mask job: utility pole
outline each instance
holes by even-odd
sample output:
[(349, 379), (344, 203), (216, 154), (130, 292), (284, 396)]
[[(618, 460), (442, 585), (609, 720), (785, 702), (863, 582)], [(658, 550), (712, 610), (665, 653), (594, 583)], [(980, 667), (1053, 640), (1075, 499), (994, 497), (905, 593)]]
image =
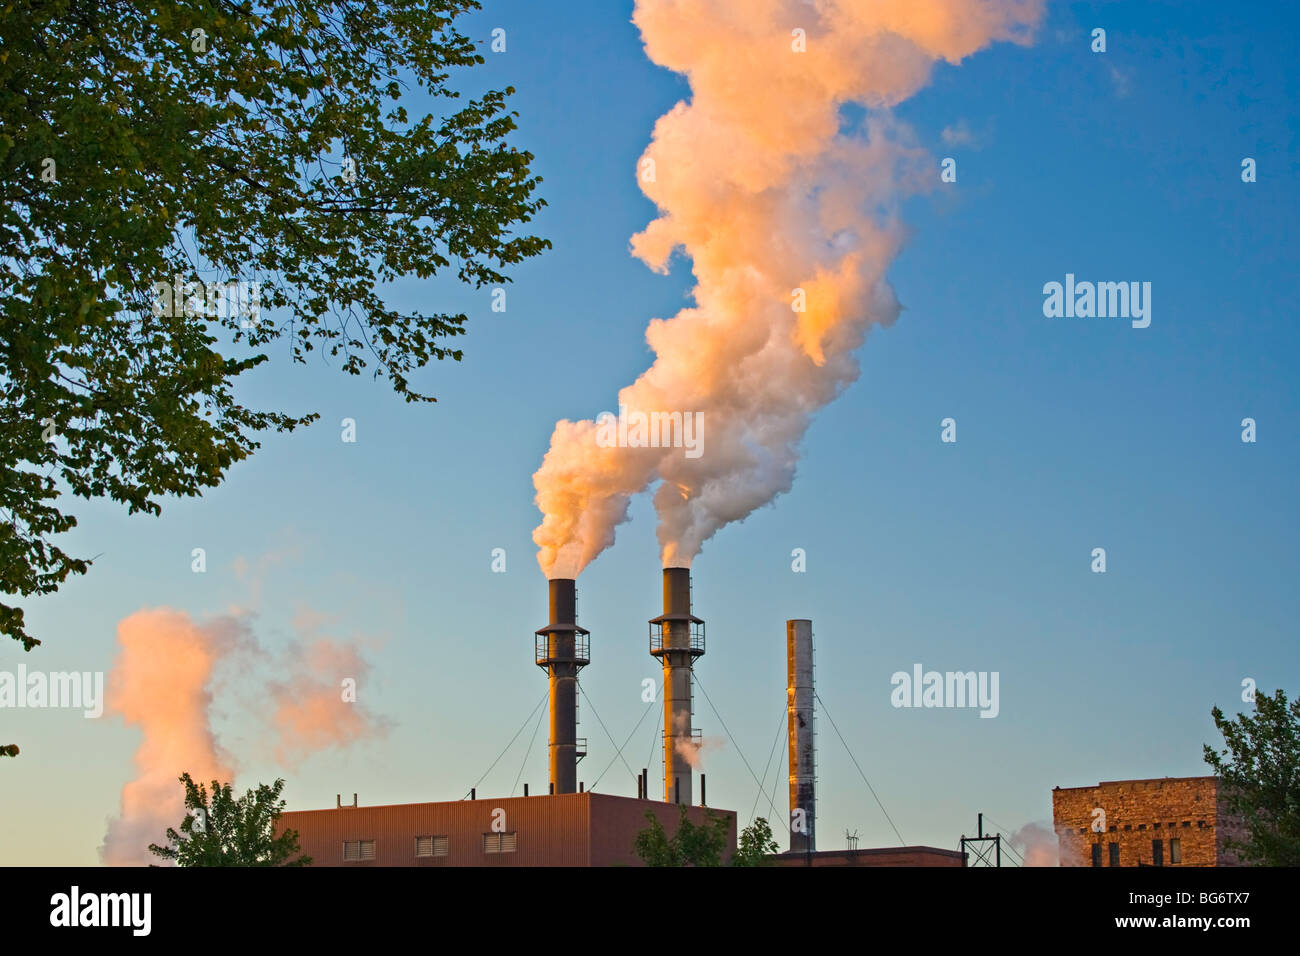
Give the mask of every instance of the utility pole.
[[(964, 864), (968, 859), (967, 844), (975, 845), (973, 849), (976, 858), (979, 862), (966, 864), (972, 866), (1001, 867), (1001, 845), (1000, 834), (984, 835), (982, 821), (983, 815), (981, 811), (978, 815), (977, 837), (968, 837), (963, 834), (961, 838), (961, 849)], [(993, 855), (993, 860), (988, 859), (991, 851)]]

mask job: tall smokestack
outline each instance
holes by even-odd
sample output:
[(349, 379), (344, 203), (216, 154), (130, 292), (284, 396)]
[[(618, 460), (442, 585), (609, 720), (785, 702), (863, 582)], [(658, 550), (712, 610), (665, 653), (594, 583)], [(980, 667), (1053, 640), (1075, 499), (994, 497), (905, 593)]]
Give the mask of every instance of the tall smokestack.
[(548, 672), (550, 704), (550, 730), (549, 763), (551, 792), (556, 794), (575, 793), (578, 789), (576, 773), (578, 760), (585, 755), (576, 735), (577, 723), (577, 680), (580, 669), (589, 663), (589, 631), (576, 625), (576, 581), (570, 578), (556, 578), (548, 581), (550, 622), (535, 633), (536, 664)]
[(704, 622), (691, 614), (691, 584), (689, 568), (673, 567), (663, 569), (663, 614), (650, 621), (650, 653), (662, 659), (664, 675), (664, 801), (692, 804), (692, 766), (698, 750), (692, 727), (692, 668), (694, 659), (705, 653)]
[(787, 621), (789, 785), (790, 827), (790, 852), (815, 851), (815, 805), (813, 644), (811, 620), (793, 619)]

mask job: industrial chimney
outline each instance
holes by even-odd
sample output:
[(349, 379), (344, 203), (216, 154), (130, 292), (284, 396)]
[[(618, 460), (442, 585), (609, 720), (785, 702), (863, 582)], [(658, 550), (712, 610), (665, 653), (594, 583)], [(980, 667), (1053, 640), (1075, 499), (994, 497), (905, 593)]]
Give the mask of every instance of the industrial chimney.
[(692, 782), (690, 756), (699, 748), (692, 725), (693, 700), (692, 669), (694, 659), (705, 653), (704, 622), (691, 614), (691, 582), (689, 568), (663, 568), (663, 614), (650, 621), (650, 654), (661, 658), (664, 672), (664, 801), (692, 804)]
[(589, 631), (576, 625), (576, 581), (569, 578), (559, 578), (548, 581), (550, 622), (535, 633), (536, 664), (548, 672), (550, 699), (550, 734), (549, 761), (551, 792), (561, 794), (577, 792), (577, 761), (585, 755), (585, 740), (577, 739), (577, 680), (580, 669), (589, 663)]
[(810, 852), (815, 850), (814, 700), (812, 627), (810, 619), (787, 620), (789, 787), (790, 824), (790, 852)]

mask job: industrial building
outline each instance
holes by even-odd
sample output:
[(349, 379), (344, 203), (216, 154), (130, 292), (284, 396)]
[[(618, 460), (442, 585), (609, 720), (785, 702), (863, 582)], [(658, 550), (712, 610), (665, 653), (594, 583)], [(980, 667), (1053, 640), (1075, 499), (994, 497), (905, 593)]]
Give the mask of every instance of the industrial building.
[(1095, 786), (1053, 789), (1052, 794), (1054, 829), (1058, 837), (1060, 866), (1239, 866), (1236, 855), (1224, 847), (1225, 837), (1243, 838), (1242, 825), (1225, 810), (1220, 797), (1221, 780), (1214, 776), (1192, 777), (1172, 777), (1102, 782)]
[(784, 867), (813, 866), (823, 867), (964, 867), (967, 861), (960, 851), (924, 846), (901, 846), (881, 848), (856, 848), (800, 852), (792, 851), (775, 855), (772, 859), (774, 865)]
[[(637, 797), (588, 792), (577, 778), (577, 762), (586, 755), (586, 740), (577, 736), (578, 677), (591, 660), (590, 632), (577, 623), (576, 580), (562, 577), (548, 580), (549, 622), (534, 632), (534, 662), (546, 672), (549, 688), (548, 792), (520, 797), (478, 799), (475, 791), (460, 801), (379, 806), (344, 805), (340, 794), (333, 809), (284, 812), (277, 828), (297, 830), (301, 850), (318, 866), (642, 866), (633, 849), (636, 835), (648, 826), (647, 813), (652, 813), (670, 836), (678, 828), (681, 805), (696, 826), (720, 817), (727, 821), (726, 859), (736, 850), (737, 813), (706, 808), (705, 776), (699, 775), (697, 804), (693, 765), (701, 740), (693, 725), (693, 666), (705, 650), (705, 622), (693, 614), (690, 569), (663, 568), (663, 613), (649, 620), (649, 651), (663, 666), (663, 799), (649, 800), (649, 774), (645, 769), (637, 778)], [(815, 765), (815, 706), (812, 622), (804, 618), (786, 621), (790, 852), (772, 858), (779, 866), (963, 866), (961, 852), (927, 847), (821, 851), (816, 850)]]
[[(343, 805), (331, 809), (283, 813), (279, 826), (298, 831), (301, 851), (313, 859), (313, 866), (643, 866), (632, 847), (636, 834), (647, 827), (646, 812), (652, 812), (670, 834), (678, 826), (679, 808), (665, 802), (590, 792), (381, 806)], [(737, 844), (736, 813), (690, 806), (687, 812), (693, 824), (704, 824), (707, 812), (728, 819), (728, 857)]]

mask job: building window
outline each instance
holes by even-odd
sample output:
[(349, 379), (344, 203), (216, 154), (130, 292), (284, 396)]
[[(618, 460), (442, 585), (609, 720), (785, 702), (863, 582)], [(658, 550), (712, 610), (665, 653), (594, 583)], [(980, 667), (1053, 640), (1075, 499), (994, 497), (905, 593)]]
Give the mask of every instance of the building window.
[(1109, 844), (1109, 866), (1114, 867), (1120, 866), (1120, 848), (1118, 842), (1113, 842)]
[(1169, 839), (1169, 855), (1171, 864), (1177, 864), (1182, 862), (1181, 847), (1181, 841), (1177, 838)]
[(415, 857), (443, 857), (449, 854), (449, 838), (444, 835), (428, 835), (426, 836), (416, 836), (415, 841)]
[(1152, 842), (1153, 865), (1158, 866), (1163, 866), (1163, 844), (1161, 840), (1155, 838)]
[(343, 845), (343, 861), (362, 861), (375, 859), (375, 840), (359, 840), (357, 841), (345, 841)]
[(1091, 865), (1094, 867), (1102, 867), (1102, 847), (1100, 843), (1094, 843), (1091, 847)]
[(503, 832), (501, 833), (489, 833), (483, 834), (483, 852), (488, 854), (507, 853), (512, 853), (516, 851), (516, 832)]

